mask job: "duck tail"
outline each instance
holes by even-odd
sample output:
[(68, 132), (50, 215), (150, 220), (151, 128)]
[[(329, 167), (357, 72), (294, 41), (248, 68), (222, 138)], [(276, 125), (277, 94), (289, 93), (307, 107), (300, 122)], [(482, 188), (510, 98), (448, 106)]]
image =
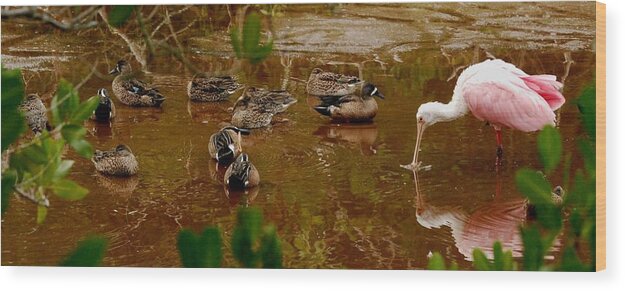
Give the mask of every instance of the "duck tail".
[(50, 121), (46, 121), (45, 127), (48, 132), (49, 130), (49, 132), (53, 130), (53, 128), (49, 122)]
[(152, 99), (155, 107), (160, 107), (165, 100), (166, 98), (162, 95), (159, 93), (155, 93), (157, 94), (152, 95)]
[(318, 106), (313, 108), (319, 113), (326, 116), (331, 116), (330, 107)]

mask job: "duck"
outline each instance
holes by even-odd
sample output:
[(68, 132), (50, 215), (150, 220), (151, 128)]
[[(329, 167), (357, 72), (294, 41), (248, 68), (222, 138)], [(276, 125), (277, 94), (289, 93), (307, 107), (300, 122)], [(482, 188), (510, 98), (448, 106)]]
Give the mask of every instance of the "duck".
[(114, 104), (110, 98), (108, 92), (105, 88), (102, 88), (97, 91), (97, 95), (101, 98), (97, 107), (93, 112), (92, 117), (91, 115), (91, 120), (103, 122), (108, 121), (114, 118), (116, 114), (116, 112)]
[(236, 78), (229, 76), (222, 76), (210, 77), (203, 73), (195, 75), (189, 83), (188, 82), (187, 91), (188, 96), (192, 101), (207, 102), (225, 101), (235, 92), (243, 86), (237, 82)]
[(241, 153), (237, 158), (227, 169), (224, 176), (224, 184), (231, 189), (242, 189), (251, 188), (256, 186), (260, 183), (260, 178), (259, 173), (255, 166), (249, 161), (249, 156), (245, 153)]
[(251, 131), (233, 126), (225, 126), (217, 132), (211, 135), (208, 146), (209, 153), (212, 159), (214, 159), (221, 165), (227, 165), (233, 162), (238, 154), (242, 152), (241, 143), (241, 135), (249, 135)]
[(269, 90), (261, 88), (248, 87), (234, 105), (231, 123), (236, 127), (249, 129), (252, 128), (259, 128), (267, 126), (271, 123), (272, 119), (275, 114), (284, 112), (291, 106), (297, 102), (297, 99), (292, 96), (288, 91), (282, 90)]
[(103, 174), (113, 176), (132, 176), (136, 174), (138, 170), (138, 163), (132, 151), (127, 145), (120, 144), (110, 151), (104, 151), (96, 150), (92, 158), (92, 162), (93, 162), (97, 171)]
[[(554, 205), (558, 207), (562, 206), (565, 193), (564, 189), (560, 186), (556, 186), (551, 192), (551, 200)], [(526, 215), (527, 219), (531, 220), (536, 218), (537, 216), (536, 209), (536, 205), (533, 204), (529, 202), (529, 199), (525, 199), (526, 209)]]
[(311, 72), (307, 83), (306, 90), (309, 95), (322, 96), (333, 96), (338, 97), (353, 94), (356, 90), (358, 86), (356, 85), (362, 82), (358, 77), (339, 74), (331, 72), (326, 72), (319, 68), (314, 68)]
[(321, 97), (322, 103), (315, 107), (314, 108), (317, 112), (325, 116), (329, 116), (334, 120), (349, 122), (360, 122), (372, 120), (376, 116), (378, 109), (378, 105), (374, 98), (377, 97), (381, 99), (385, 99), (385, 97), (374, 84), (367, 83), (363, 88), (361, 96), (354, 94), (349, 94), (335, 99), (333, 96), (325, 97)]
[(124, 60), (117, 61), (117, 66), (108, 73), (112, 75), (117, 75), (113, 81), (112, 86), (113, 91), (118, 100), (124, 104), (136, 107), (160, 107), (165, 99), (158, 89), (149, 85), (142, 81), (135, 78), (129, 63)]
[(46, 107), (40, 98), (38, 94), (33, 93), (28, 95), (22, 102), (19, 107), (19, 108), (23, 113), (26, 121), (29, 127), (36, 135), (41, 133), (44, 129), (51, 130), (51, 127), (48, 122), (47, 111)]

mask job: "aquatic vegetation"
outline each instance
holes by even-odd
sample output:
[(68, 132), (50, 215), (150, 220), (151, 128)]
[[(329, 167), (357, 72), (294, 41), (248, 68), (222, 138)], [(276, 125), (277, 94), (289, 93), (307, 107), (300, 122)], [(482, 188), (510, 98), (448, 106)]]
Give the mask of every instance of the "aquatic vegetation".
[[(569, 186), (569, 176), (571, 172), (571, 154), (566, 154), (562, 162), (562, 138), (557, 129), (549, 125), (544, 128), (537, 138), (538, 153), (543, 167), (542, 171), (526, 168), (518, 170), (515, 177), (518, 190), (536, 207), (536, 221), (520, 226), (524, 250), (521, 270), (534, 271), (545, 270), (568, 271), (595, 271), (596, 231), (596, 221), (595, 132), (595, 102), (596, 98), (594, 86), (588, 86), (576, 100), (587, 136), (580, 139), (578, 143), (578, 150), (584, 161), (583, 167), (575, 170), (573, 184)], [(503, 251), (499, 242), (494, 242), (494, 261), (490, 262), (481, 250), (475, 249), (473, 253), (474, 270), (514, 270), (518, 268), (512, 260), (511, 251)], [(565, 198), (563, 205), (556, 204), (551, 198), (552, 185), (547, 179), (559, 166), (563, 170), (564, 189), (571, 189)], [(563, 250), (559, 258), (552, 263), (547, 263), (545, 257), (554, 244), (556, 237), (564, 237)], [(445, 263), (440, 254), (434, 254), (430, 259), (428, 269), (445, 269)]]
[(250, 63), (255, 64), (259, 63), (269, 56), (273, 49), (273, 39), (269, 39), (265, 44), (260, 44), (261, 28), (261, 23), (260, 16), (256, 13), (253, 12), (246, 16), (241, 33), (239, 32), (239, 28), (235, 27), (230, 31), (231, 43), (237, 58), (242, 59), (247, 59)]
[[(24, 94), (24, 87), (21, 72), (17, 70), (6, 70), (2, 68), (2, 154), (10, 157), (7, 168), (2, 171), (2, 214), (6, 211), (11, 193), (16, 192), (38, 204), (37, 215), (37, 222), (42, 223), (45, 218), (49, 204), (47, 196), (50, 191), (64, 200), (81, 200), (89, 191), (66, 177), (74, 164), (74, 160), (64, 159), (66, 144), (70, 145), (76, 153), (85, 158), (90, 158), (93, 154), (93, 147), (85, 140), (86, 130), (81, 124), (89, 118), (99, 103), (99, 98), (94, 96), (81, 103), (76, 90), (68, 81), (61, 80), (49, 110), (52, 114), (52, 131), (45, 130), (34, 136), (32, 140), (26, 141), (24, 116), (17, 110)], [(20, 143), (20, 138), (25, 141)]]

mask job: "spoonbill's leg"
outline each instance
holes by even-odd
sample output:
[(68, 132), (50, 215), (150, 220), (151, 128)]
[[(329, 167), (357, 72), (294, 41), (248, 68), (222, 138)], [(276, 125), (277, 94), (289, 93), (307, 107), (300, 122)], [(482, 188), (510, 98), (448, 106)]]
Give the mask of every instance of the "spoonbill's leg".
[(501, 132), (501, 128), (497, 127), (495, 127), (496, 136), (497, 144), (496, 157), (497, 155), (496, 164), (496, 165), (500, 165), (502, 164), (503, 154), (503, 146)]

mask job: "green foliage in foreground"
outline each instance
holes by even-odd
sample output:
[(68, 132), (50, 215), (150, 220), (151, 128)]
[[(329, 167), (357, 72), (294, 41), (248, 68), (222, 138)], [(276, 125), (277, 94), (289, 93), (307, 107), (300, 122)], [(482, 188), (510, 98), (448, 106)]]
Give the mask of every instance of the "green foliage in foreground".
[(108, 22), (111, 26), (116, 27), (120, 27), (124, 25), (130, 17), (136, 6), (130, 5), (113, 5), (108, 15)]
[(100, 265), (104, 256), (106, 250), (107, 240), (100, 236), (93, 236), (85, 239), (79, 242), (77, 248), (72, 251), (59, 265), (62, 266), (85, 267), (95, 267)]
[[(242, 267), (251, 268), (261, 267), (266, 268), (282, 268), (282, 253), (279, 239), (273, 225), (262, 226), (263, 220), (261, 211), (256, 208), (239, 208), (237, 215), (237, 222), (233, 232), (231, 244), (234, 257)], [(209, 267), (213, 268), (222, 267), (222, 241), (219, 229), (214, 227), (207, 227), (200, 234), (196, 234), (184, 228), (178, 235), (178, 249), (183, 267)]]
[(266, 44), (260, 44), (261, 30), (261, 20), (259, 15), (255, 12), (248, 14), (244, 22), (241, 34), (238, 27), (234, 27), (230, 32), (231, 44), (237, 58), (242, 59), (246, 59), (253, 64), (259, 63), (269, 56), (273, 48), (273, 40), (269, 40)]
[[(68, 81), (61, 80), (58, 86), (57, 93), (53, 98), (49, 110), (52, 114), (51, 118), (52, 132), (45, 131), (29, 140), (25, 130), (25, 123), (24, 118), (18, 107), (23, 99), (24, 91), (22, 76), (19, 70), (2, 70), (2, 155), (10, 155), (8, 167), (2, 173), (2, 214), (7, 209), (11, 193), (16, 191), (38, 204), (37, 215), (37, 222), (42, 223), (45, 219), (48, 204), (47, 195), (53, 193), (62, 199), (71, 200), (81, 199), (88, 193), (87, 189), (82, 187), (67, 177), (75, 161), (63, 159), (67, 143), (80, 155), (85, 158), (91, 158), (93, 151), (92, 146), (85, 140), (86, 130), (81, 124), (88, 119), (99, 103), (99, 98), (95, 96), (81, 103), (76, 90)], [(23, 142), (18, 143), (21, 137)]]
[[(578, 141), (578, 151), (584, 162), (583, 168), (574, 170), (573, 186), (568, 183), (571, 170), (571, 154), (566, 154), (562, 160), (562, 139), (557, 129), (550, 126), (545, 127), (539, 135), (537, 141), (539, 157), (543, 165), (544, 172), (526, 168), (518, 170), (515, 178), (518, 189), (536, 208), (536, 221), (520, 226), (520, 231), (524, 248), (522, 269), (529, 271), (553, 270), (558, 271), (595, 271), (596, 227), (595, 125), (596, 119), (595, 105), (596, 99), (594, 84), (585, 89), (577, 100), (583, 126), (587, 135)], [(490, 261), (480, 249), (475, 249), (473, 253), (473, 269), (478, 270), (497, 270), (501, 271), (517, 269), (510, 251), (503, 252), (500, 242), (495, 242), (493, 249), (494, 260)], [(544, 173), (551, 174), (558, 166), (562, 167), (564, 186), (568, 190), (562, 205), (558, 205), (552, 200), (551, 185)], [(560, 240), (561, 255), (554, 263), (549, 264), (545, 263), (545, 256), (554, 246), (556, 239)], [(429, 259), (428, 270), (442, 270), (446, 269), (444, 260), (440, 254), (436, 253)]]

